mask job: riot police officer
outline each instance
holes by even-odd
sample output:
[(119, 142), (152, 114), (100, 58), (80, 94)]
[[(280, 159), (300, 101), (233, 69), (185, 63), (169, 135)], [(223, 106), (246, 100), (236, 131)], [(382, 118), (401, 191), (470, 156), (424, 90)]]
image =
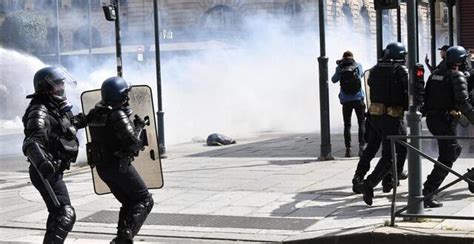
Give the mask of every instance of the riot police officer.
[[(425, 103), (422, 111), (426, 118), (427, 127), (432, 134), (436, 136), (456, 136), (457, 119), (463, 114), (474, 124), (474, 111), (469, 101), (468, 85), (464, 75), (460, 68), (466, 60), (467, 52), (462, 46), (453, 46), (448, 49), (446, 55), (446, 69), (439, 68), (434, 71), (428, 80), (425, 89)], [(441, 207), (443, 204), (435, 199), (433, 194), (439, 187), (449, 172), (436, 165), (435, 165), (424, 184), (423, 195), (428, 198), (424, 202), (424, 206), (432, 208)], [(438, 139), (438, 146), (439, 154), (438, 161), (451, 168), (453, 164), (461, 153), (461, 148), (456, 139)]]
[(23, 116), (23, 120), (25, 138), (22, 149), (30, 164), (29, 171), (31, 182), (40, 193), (47, 207), (49, 213), (46, 225), (46, 233), (44, 237), (44, 243), (63, 243), (68, 234), (72, 229), (75, 222), (75, 212), (70, 200), (67, 188), (63, 179), (63, 171), (70, 168), (70, 163), (75, 162), (78, 152), (78, 140), (76, 136), (77, 129), (86, 127), (86, 118), (82, 113), (74, 117), (71, 111), (72, 106), (68, 102), (65, 95), (65, 83), (74, 82), (70, 76), (63, 69), (56, 67), (45, 67), (36, 72), (33, 82), (35, 93), (26, 97), (32, 99)]
[(101, 94), (102, 100), (92, 109), (88, 115), (92, 118), (88, 124), (90, 131), (91, 141), (87, 146), (88, 156), (89, 162), (95, 166), (100, 177), (108, 186), (115, 197), (122, 205), (120, 209), (117, 231), (117, 237), (113, 239), (111, 243), (133, 243), (133, 238), (138, 232), (145, 221), (154, 204), (153, 199), (147, 187), (135, 168), (131, 163), (134, 158), (143, 147), (143, 142), (140, 137), (144, 124), (144, 120), (137, 117), (133, 121), (129, 118), (132, 113), (128, 103), (128, 94), (131, 88), (128, 82), (120, 77), (111, 77), (104, 81), (101, 88)]
[[(353, 187), (352, 188), (353, 192), (357, 194), (361, 193), (359, 187), (370, 168), (370, 162), (375, 156), (380, 147), (382, 139), (380, 135), (380, 132), (376, 130), (372, 124), (370, 113), (366, 115), (365, 132), (364, 136), (367, 144), (360, 157), (354, 176), (352, 180)], [(393, 187), (392, 184), (392, 174), (387, 174), (382, 181), (382, 191), (386, 193), (390, 192)], [(406, 159), (406, 154), (401, 153), (397, 153), (397, 161), (399, 164), (402, 170)], [(407, 172), (403, 171), (398, 175), (400, 180), (404, 180), (408, 178)], [(402, 134), (405, 135), (406, 133), (406, 127), (402, 127)]]
[[(405, 65), (405, 57), (407, 53), (405, 47), (402, 43), (390, 43), (384, 50), (382, 59), (371, 69), (370, 75), (368, 81), (370, 88), (370, 97), (371, 103), (369, 109), (372, 124), (375, 130), (379, 131), (382, 142), (382, 155), (374, 170), (363, 182), (359, 187), (360, 191), (363, 195), (363, 199), (366, 204), (372, 205), (373, 192), (373, 188), (390, 172), (392, 164), (392, 155), (390, 144), (390, 140), (386, 139), (388, 135), (403, 135), (406, 130), (403, 120), (404, 118), (404, 112), (408, 107), (408, 71)], [(404, 147), (397, 145), (397, 153), (405, 157), (407, 151)], [(403, 167), (400, 161), (396, 170), (400, 173)]]

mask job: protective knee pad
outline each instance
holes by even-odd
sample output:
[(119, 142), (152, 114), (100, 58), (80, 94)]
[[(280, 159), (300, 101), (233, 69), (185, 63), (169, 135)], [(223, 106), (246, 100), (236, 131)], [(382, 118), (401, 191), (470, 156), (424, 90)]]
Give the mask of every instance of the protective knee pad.
[(67, 236), (70, 231), (71, 231), (76, 220), (76, 215), (73, 207), (69, 205), (64, 205), (56, 211), (49, 214), (47, 224), (47, 228), (45, 236), (43, 243), (54, 244), (59, 243), (63, 243)]
[(151, 211), (154, 205), (154, 202), (152, 197), (150, 193), (145, 199), (132, 206), (129, 210), (127, 214), (127, 223), (132, 233), (132, 236), (135, 236), (139, 231), (146, 219), (148, 215)]
[(443, 163), (449, 167), (453, 166), (452, 165), (457, 159), (460, 155), (462, 151), (462, 147), (460, 145), (456, 144), (451, 144), (445, 147), (441, 148), (440, 149), (440, 156), (439, 161)]
[(119, 241), (123, 239), (125, 240), (133, 238), (132, 233), (127, 222), (127, 216), (128, 210), (126, 207), (122, 206), (120, 209), (119, 214), (119, 216), (117, 228), (117, 238), (113, 239), (116, 241), (110, 243), (120, 243)]

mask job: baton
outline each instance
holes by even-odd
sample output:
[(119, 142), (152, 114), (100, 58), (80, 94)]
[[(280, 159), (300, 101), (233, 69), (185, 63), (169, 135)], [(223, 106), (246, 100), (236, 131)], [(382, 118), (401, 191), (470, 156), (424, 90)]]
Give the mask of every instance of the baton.
[(39, 176), (47, 191), (52, 201), (56, 208), (60, 208), (60, 204), (55, 193), (52, 188), (49, 182), (43, 176), (35, 164), (29, 159), (28, 159), (35, 169)]

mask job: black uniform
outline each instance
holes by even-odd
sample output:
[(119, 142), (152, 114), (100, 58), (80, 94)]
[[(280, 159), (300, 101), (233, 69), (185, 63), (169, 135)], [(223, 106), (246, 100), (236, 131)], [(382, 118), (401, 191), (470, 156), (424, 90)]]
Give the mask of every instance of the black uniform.
[[(371, 104), (369, 111), (374, 129), (380, 133), (382, 144), (382, 155), (374, 170), (367, 178), (361, 186), (361, 191), (364, 195), (364, 201), (370, 205), (372, 204), (373, 188), (390, 172), (392, 164), (392, 155), (390, 141), (386, 137), (390, 135), (403, 135), (407, 132), (403, 119), (404, 112), (408, 106), (408, 70), (404, 65), (397, 63), (393, 63), (390, 61), (381, 61), (371, 69), (371, 71), (368, 82), (370, 89), (370, 94)], [(397, 145), (397, 152), (402, 158), (406, 158), (406, 148)], [(403, 162), (399, 162), (397, 166), (399, 173), (403, 168)]]
[[(363, 179), (370, 168), (370, 162), (375, 156), (380, 147), (382, 139), (381, 136), (381, 132), (376, 130), (371, 124), (371, 119), (370, 114), (367, 115), (365, 132), (365, 139), (367, 142), (366, 148), (364, 149), (360, 158), (356, 169), (354, 178), (353, 182), (354, 186), (354, 192), (359, 194), (359, 190), (357, 189), (357, 185)], [(397, 156), (398, 170), (399, 176), (403, 169), (406, 158), (406, 153), (397, 152)], [(384, 189), (388, 189), (388, 192), (392, 187), (392, 178), (391, 174), (387, 174), (382, 181), (382, 185), (384, 186)], [(406, 135), (407, 131), (405, 125), (402, 128), (402, 134)]]
[(49, 182), (60, 204), (60, 207), (56, 207), (53, 201), (34, 166), (30, 165), (29, 172), (32, 183), (39, 192), (46, 204), (49, 214), (47, 221), (47, 228), (45, 236), (44, 243), (63, 243), (69, 231), (71, 231), (75, 220), (75, 213), (71, 203), (65, 183), (63, 180), (63, 171), (69, 169), (70, 163), (75, 161), (78, 153), (78, 141), (76, 135), (76, 130), (85, 127), (85, 117), (81, 115), (73, 116), (71, 112), (65, 112), (61, 111), (59, 104), (53, 97), (43, 94), (36, 94), (33, 98), (26, 110), (23, 119), (25, 139), (23, 145), (23, 151), (31, 163), (41, 170), (42, 174)]
[(137, 130), (135, 124), (128, 118), (131, 114), (131, 110), (124, 106), (116, 108), (112, 108), (99, 102), (89, 114), (93, 119), (89, 124), (91, 139), (91, 143), (88, 144), (88, 157), (90, 162), (95, 166), (100, 177), (109, 187), (111, 191), (116, 198), (122, 205), (120, 209), (117, 236), (122, 239), (131, 240), (138, 232), (153, 206), (153, 200), (144, 182), (131, 163), (142, 147), (142, 141), (138, 138), (141, 128)]
[[(433, 72), (426, 84), (424, 112), (426, 115), (426, 121), (429, 131), (436, 136), (456, 136), (457, 119), (454, 114), (460, 111), (470, 111), (472, 108), (468, 101), (469, 96), (466, 79), (462, 72), (448, 69), (438, 69)], [(439, 154), (438, 161), (451, 168), (453, 164), (461, 153), (461, 148), (456, 139), (438, 139), (438, 144)], [(424, 184), (423, 194), (427, 195), (437, 190), (449, 172), (435, 165)]]

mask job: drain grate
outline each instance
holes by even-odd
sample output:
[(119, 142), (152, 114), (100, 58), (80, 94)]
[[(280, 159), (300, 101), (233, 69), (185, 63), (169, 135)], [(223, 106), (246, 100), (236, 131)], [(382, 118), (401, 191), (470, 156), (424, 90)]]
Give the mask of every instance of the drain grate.
[[(313, 219), (289, 218), (254, 217), (227, 216), (215, 215), (203, 215), (181, 214), (155, 213), (151, 213), (148, 217), (145, 223), (147, 225), (164, 225), (181, 226), (204, 227), (233, 228), (258, 229), (287, 230), (303, 230), (317, 222)], [(116, 223), (118, 219), (118, 211), (109, 211), (103, 210), (79, 220), (79, 222), (108, 223)]]

